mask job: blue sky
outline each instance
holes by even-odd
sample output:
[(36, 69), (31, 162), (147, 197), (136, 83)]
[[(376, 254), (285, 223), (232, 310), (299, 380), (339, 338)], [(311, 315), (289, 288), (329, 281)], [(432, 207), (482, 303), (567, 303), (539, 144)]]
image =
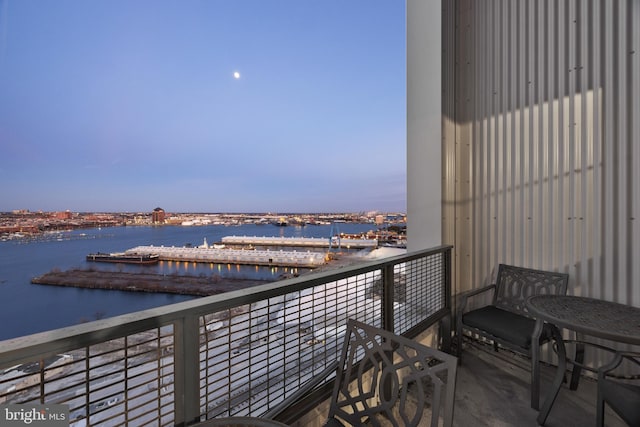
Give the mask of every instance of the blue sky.
[(0, 0), (0, 210), (149, 211), (158, 206), (172, 212), (269, 212), (406, 211), (406, 130), (405, 3), (397, 0), (244, 0), (170, 1)]

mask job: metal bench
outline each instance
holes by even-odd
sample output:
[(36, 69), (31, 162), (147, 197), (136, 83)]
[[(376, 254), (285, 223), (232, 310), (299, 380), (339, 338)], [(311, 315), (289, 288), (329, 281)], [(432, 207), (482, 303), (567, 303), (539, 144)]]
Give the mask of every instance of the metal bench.
[[(473, 334), (493, 341), (496, 352), (499, 345), (530, 357), (532, 346), (531, 339), (536, 320), (528, 313), (525, 303), (527, 298), (534, 295), (551, 294), (566, 295), (569, 275), (565, 273), (560, 273), (500, 264), (495, 284), (471, 291), (461, 295), (456, 317), (457, 352), (461, 361), (462, 353), (463, 331), (469, 331)], [(531, 406), (538, 410), (539, 402), (539, 377), (538, 364), (532, 361), (531, 378)], [(467, 311), (467, 300), (493, 290), (493, 299), (489, 305)], [(561, 339), (558, 330), (545, 323), (538, 345), (542, 345), (552, 339)]]

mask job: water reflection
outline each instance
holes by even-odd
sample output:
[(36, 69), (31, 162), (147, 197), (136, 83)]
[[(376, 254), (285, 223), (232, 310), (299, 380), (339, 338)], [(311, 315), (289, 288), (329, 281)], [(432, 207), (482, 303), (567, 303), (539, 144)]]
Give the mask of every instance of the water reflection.
[[(222, 278), (264, 280), (276, 280), (282, 277), (283, 274), (288, 275), (298, 275), (309, 271), (311, 269), (286, 267), (249, 265), (229, 264), (205, 263), (186, 262), (160, 261), (156, 266), (117, 266), (122, 271), (130, 271), (134, 272), (144, 268), (144, 272), (153, 273), (155, 268), (155, 273), (165, 275), (192, 275), (196, 276), (205, 275), (216, 275)], [(114, 268), (114, 266), (106, 266), (101, 269)]]

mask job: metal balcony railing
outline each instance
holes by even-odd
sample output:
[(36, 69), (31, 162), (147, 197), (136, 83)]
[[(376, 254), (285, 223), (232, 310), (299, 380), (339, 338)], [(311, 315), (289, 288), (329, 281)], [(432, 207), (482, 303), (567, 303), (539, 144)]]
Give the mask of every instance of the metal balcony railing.
[(451, 247), (436, 248), (280, 281), (255, 287), (0, 342), (0, 403), (68, 404), (70, 421), (73, 426), (156, 425), (165, 426), (186, 425), (213, 417), (242, 415), (261, 416), (274, 410), (337, 360), (346, 320), (352, 318), (411, 337), (440, 319), (448, 326), (450, 311)]

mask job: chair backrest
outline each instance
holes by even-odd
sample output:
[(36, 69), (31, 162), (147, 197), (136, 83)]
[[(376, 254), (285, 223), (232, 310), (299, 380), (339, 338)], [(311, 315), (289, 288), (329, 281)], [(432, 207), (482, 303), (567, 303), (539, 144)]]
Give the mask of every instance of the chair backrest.
[(535, 295), (553, 294), (554, 295), (566, 295), (568, 285), (569, 275), (565, 273), (553, 272), (500, 264), (496, 281), (496, 287), (493, 304), (503, 309), (527, 316), (529, 315), (525, 303), (528, 297)]
[(457, 363), (456, 357), (423, 345), (415, 341), (354, 320), (349, 320), (337, 372), (329, 413), (329, 417), (357, 426), (363, 425), (365, 421), (375, 426), (380, 426), (380, 419), (395, 426), (416, 426), (430, 417), (432, 426), (437, 426), (440, 416), (445, 421), (440, 425), (451, 426), (452, 422)]

